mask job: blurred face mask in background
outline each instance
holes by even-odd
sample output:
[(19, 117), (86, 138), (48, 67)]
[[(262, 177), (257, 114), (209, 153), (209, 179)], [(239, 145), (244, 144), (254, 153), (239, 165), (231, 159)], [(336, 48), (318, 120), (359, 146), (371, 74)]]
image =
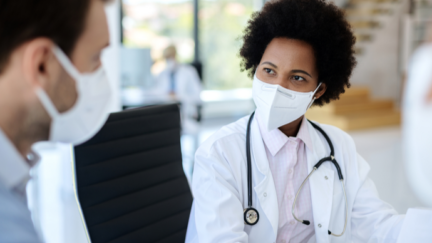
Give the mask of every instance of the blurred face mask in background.
[(174, 70), (177, 64), (176, 65), (176, 60), (172, 58), (170, 58), (166, 60), (166, 66), (167, 70), (172, 71)]
[(42, 88), (36, 89), (36, 93), (40, 101), (52, 119), (51, 124), (49, 141), (58, 142), (71, 143), (75, 145), (81, 144), (94, 136), (100, 129), (108, 118), (112, 93), (110, 85), (102, 65), (99, 69), (92, 73), (81, 74), (74, 66), (68, 58), (58, 46), (53, 48), (53, 53), (66, 71), (76, 82), (76, 86), (78, 95), (77, 100), (71, 109), (63, 113), (59, 113), (50, 98)]
[(270, 131), (292, 122), (305, 114), (307, 110), (313, 103), (315, 99), (314, 95), (320, 86), (321, 82), (313, 92), (298, 92), (284, 88), (279, 85), (268, 84), (258, 79), (255, 74), (253, 84), (253, 99), (257, 108), (257, 113), (264, 122), (269, 132)]

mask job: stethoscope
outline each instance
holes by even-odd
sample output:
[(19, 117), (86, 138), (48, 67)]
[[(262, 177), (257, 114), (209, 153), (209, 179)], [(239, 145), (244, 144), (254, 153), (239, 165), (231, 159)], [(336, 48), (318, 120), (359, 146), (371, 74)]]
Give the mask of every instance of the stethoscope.
[[(322, 158), (313, 168), (312, 170), (306, 178), (302, 183), (296, 194), (292, 208), (292, 215), (297, 221), (306, 225), (310, 225), (310, 221), (298, 219), (294, 213), (297, 199), (299, 194), (303, 187), (306, 182), (311, 176), (323, 163), (328, 161), (333, 163), (336, 168), (340, 182), (341, 182), (344, 194), (345, 200), (345, 219), (344, 228), (341, 234), (335, 234), (328, 230), (328, 234), (334, 236), (339, 237), (343, 235), (346, 229), (347, 223), (347, 199), (345, 189), (343, 176), (339, 165), (336, 160), (334, 156), (334, 148), (332, 143), (327, 134), (317, 125), (310, 121), (309, 121), (313, 127), (317, 130), (323, 135), (327, 142), (329, 146), (331, 151), (330, 156)], [(259, 219), (259, 214), (257, 210), (252, 206), (252, 172), (251, 160), (250, 137), (250, 133), (251, 125), (255, 112), (250, 116), (248, 123), (246, 138), (246, 145), (247, 167), (248, 198), (248, 207), (244, 211), (244, 220), (245, 224), (250, 225), (254, 225), (258, 223)]]

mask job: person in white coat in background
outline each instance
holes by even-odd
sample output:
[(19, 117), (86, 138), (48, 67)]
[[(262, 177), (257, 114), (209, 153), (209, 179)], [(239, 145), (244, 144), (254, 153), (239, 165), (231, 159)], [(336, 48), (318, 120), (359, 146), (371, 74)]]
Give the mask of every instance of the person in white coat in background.
[(417, 49), (412, 58), (408, 72), (408, 77), (405, 90), (403, 106), (403, 128), (406, 167), (409, 180), (416, 195), (427, 205), (432, 206), (432, 177), (429, 175), (432, 170), (432, 44), (428, 43), (423, 45)]
[(200, 96), (202, 89), (202, 83), (197, 71), (193, 66), (179, 63), (177, 60), (177, 51), (175, 45), (170, 45), (164, 50), (163, 54), (166, 61), (166, 67), (156, 78), (155, 89), (155, 93), (162, 95), (169, 95), (174, 100), (181, 102), (182, 113), (184, 118), (196, 118), (198, 115), (198, 106), (202, 104)]
[[(280, 0), (267, 2), (261, 11), (253, 14), (246, 28), (240, 53), (243, 70), (247, 70), (253, 81), (253, 98), (257, 108), (254, 114), (222, 128), (201, 145), (196, 154), (192, 183), (194, 199), (186, 239), (186, 243), (221, 243), (248, 242), (252, 243), (355, 242), (396, 242), (404, 221), (404, 215), (398, 215), (394, 208), (380, 199), (374, 184), (368, 176), (371, 166), (357, 153), (355, 144), (350, 136), (336, 127), (309, 121), (303, 116), (311, 104), (322, 105), (336, 99), (350, 86), (349, 79), (356, 62), (353, 49), (355, 38), (343, 12), (330, 2), (321, 0)], [(248, 141), (248, 129), (250, 129), (250, 140)], [(251, 161), (248, 167), (248, 155)]]
[[(432, 167), (432, 43), (428, 42), (421, 45), (412, 56), (408, 70), (408, 76), (404, 92), (403, 106), (403, 140), (405, 171), (409, 182), (416, 196), (428, 207), (432, 207), (432, 179), (431, 175)], [(409, 208), (403, 230), (400, 237), (399, 243), (412, 242), (432, 242), (432, 209)]]

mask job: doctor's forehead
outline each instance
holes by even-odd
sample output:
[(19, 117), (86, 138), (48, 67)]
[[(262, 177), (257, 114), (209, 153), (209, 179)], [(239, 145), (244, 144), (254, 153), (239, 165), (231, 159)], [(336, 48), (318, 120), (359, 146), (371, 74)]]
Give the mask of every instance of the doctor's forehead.
[(265, 50), (260, 63), (266, 62), (270, 62), (277, 66), (278, 69), (307, 69), (307, 71), (316, 74), (316, 61), (313, 48), (310, 44), (300, 40), (284, 38), (274, 38), (269, 44)]

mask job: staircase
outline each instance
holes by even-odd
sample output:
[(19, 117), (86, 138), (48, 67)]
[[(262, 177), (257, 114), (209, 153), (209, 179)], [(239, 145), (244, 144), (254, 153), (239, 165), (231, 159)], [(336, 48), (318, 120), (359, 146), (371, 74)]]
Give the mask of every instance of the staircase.
[(395, 125), (399, 125), (401, 120), (401, 115), (399, 111), (395, 109), (394, 101), (387, 99), (372, 99), (368, 88), (351, 88), (341, 95), (340, 99), (322, 107), (311, 107), (306, 114), (307, 118), (321, 123), (333, 125), (345, 131), (370, 128)]
[[(357, 80), (353, 80), (354, 86), (341, 95), (340, 100), (334, 101), (322, 107), (312, 107), (306, 114), (307, 118), (326, 124), (334, 125), (346, 131), (350, 130), (363, 129), (395, 125), (399, 125), (401, 120), (400, 112), (397, 109), (393, 99), (373, 99), (369, 88), (363, 87), (355, 86)], [(375, 68), (381, 68), (368, 63), (369, 58), (375, 58), (372, 53), (368, 52), (369, 47), (374, 44), (374, 40), (381, 32), (382, 27), (386, 24), (385, 19), (394, 14), (395, 6), (398, 6), (402, 0), (347, 0), (343, 7), (348, 20), (353, 30), (357, 40), (355, 48), (355, 52), (358, 60), (363, 64), (362, 71), (371, 71)], [(365, 70), (365, 63), (370, 65), (370, 69)]]
[(379, 18), (383, 16), (390, 15), (392, 14), (392, 9), (388, 8), (388, 4), (396, 3), (403, 0), (349, 0), (344, 6), (345, 12), (348, 20), (352, 28), (357, 39), (356, 48), (356, 54), (362, 54), (364, 47), (373, 40), (373, 36), (376, 31), (380, 26)]

